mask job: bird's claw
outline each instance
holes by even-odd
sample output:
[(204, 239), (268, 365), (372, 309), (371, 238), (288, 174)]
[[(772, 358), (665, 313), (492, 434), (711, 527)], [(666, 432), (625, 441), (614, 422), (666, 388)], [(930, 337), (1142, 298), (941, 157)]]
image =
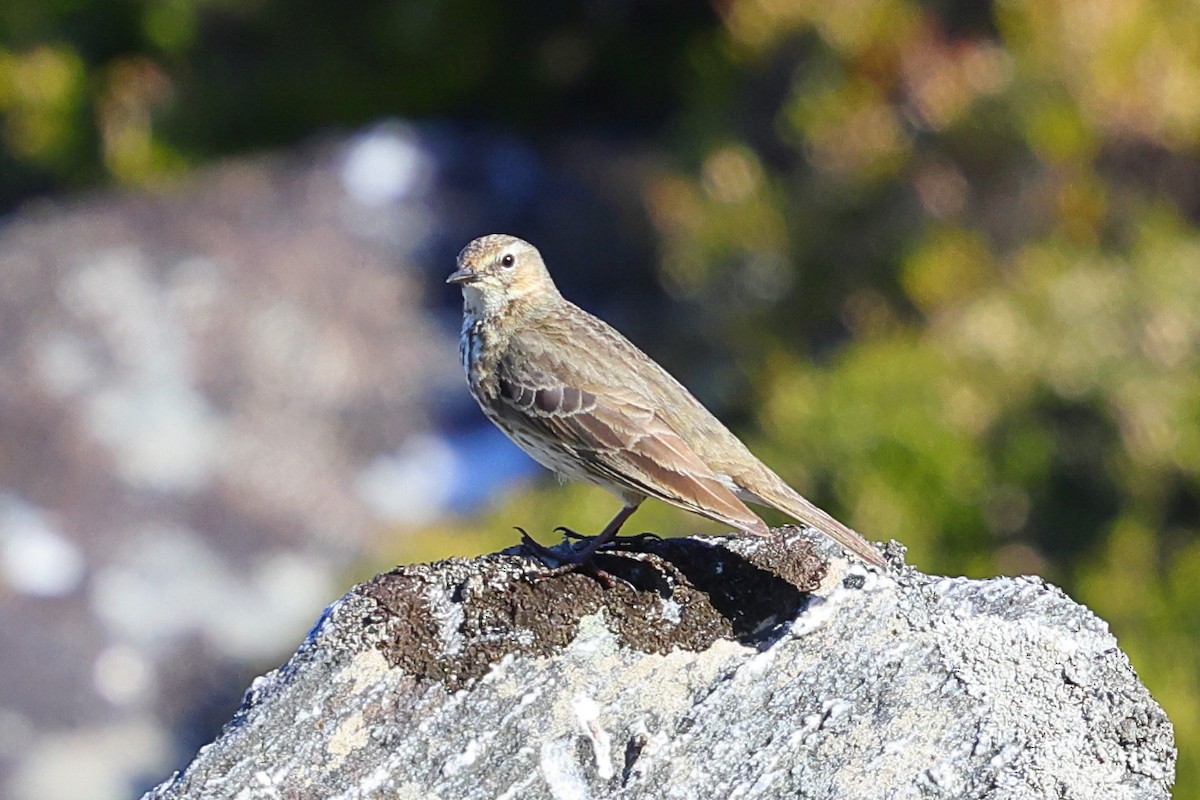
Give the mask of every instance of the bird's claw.
[(554, 561), (560, 564), (572, 564), (576, 563), (533, 539), (523, 528), (515, 526), (513, 528), (521, 534), (521, 544), (523, 548), (532, 552), (544, 564), (548, 561)]
[[(644, 532), (639, 534), (615, 536), (603, 544), (600, 549), (612, 548), (617, 549), (631, 549), (649, 540), (662, 541), (662, 537), (652, 532)], [(552, 531), (562, 534), (564, 538), (579, 541), (585, 541), (595, 538), (594, 536), (581, 534), (564, 526), (557, 526)]]
[[(530, 551), (544, 568), (534, 573), (533, 577), (541, 579), (559, 576), (571, 572), (580, 572), (596, 579), (607, 589), (613, 589), (619, 582), (633, 588), (629, 582), (597, 567), (591, 558), (584, 558), (573, 548), (569, 548), (569, 554), (558, 552), (537, 542), (522, 527), (514, 527), (521, 535), (521, 546)], [(590, 538), (576, 534), (577, 538), (583, 539)]]

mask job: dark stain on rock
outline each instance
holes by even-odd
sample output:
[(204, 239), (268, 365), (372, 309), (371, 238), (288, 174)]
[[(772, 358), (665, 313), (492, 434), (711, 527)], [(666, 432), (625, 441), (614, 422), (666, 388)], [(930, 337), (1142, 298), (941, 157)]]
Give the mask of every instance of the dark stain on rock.
[(630, 737), (626, 744), (621, 782), (622, 787), (627, 786), (636, 764), (649, 742), (649, 736), (644, 733), (638, 733)]
[(378, 648), (391, 665), (417, 678), (437, 681), (454, 690), (484, 675), (507, 653), (550, 655), (574, 640), (581, 617), (603, 612), (603, 621), (625, 647), (662, 654), (676, 648), (701, 652), (721, 637), (759, 647), (776, 635), (779, 622), (792, 618), (826, 573), (827, 565), (806, 540), (784, 527), (773, 538), (723, 537), (637, 541), (635, 550), (607, 550), (598, 555), (595, 565), (617, 580), (610, 585), (578, 571), (549, 575), (539, 562), (515, 548), (500, 554), (401, 567), (357, 587), (352, 594), (369, 602), (344, 604), (348, 613), (357, 613), (366, 644)]

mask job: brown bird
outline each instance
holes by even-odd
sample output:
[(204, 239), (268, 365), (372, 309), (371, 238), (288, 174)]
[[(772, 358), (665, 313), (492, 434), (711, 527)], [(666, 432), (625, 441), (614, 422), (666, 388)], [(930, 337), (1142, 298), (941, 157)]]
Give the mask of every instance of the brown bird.
[(475, 239), (462, 250), (447, 283), (460, 284), (465, 302), (460, 351), (470, 390), (487, 417), (535, 460), (561, 476), (594, 484), (617, 495), (624, 507), (603, 530), (574, 555), (576, 563), (584, 563), (615, 534), (646, 497), (653, 497), (751, 534), (770, 535), (767, 525), (744, 504), (748, 502), (774, 508), (819, 530), (870, 564), (884, 566), (884, 559), (866, 540), (802, 497), (757, 458), (670, 374), (613, 328), (560, 296), (537, 248), (511, 235), (495, 234)]

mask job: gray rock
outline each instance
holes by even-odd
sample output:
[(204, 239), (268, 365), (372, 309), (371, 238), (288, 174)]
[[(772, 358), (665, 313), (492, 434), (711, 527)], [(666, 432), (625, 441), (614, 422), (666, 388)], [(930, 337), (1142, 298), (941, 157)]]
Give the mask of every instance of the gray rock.
[(518, 551), (398, 569), (357, 587), (332, 606), (290, 662), (254, 682), (233, 722), (184, 771), (145, 796), (149, 798), (825, 798), (1165, 798), (1173, 781), (1176, 754), (1171, 723), (1137, 678), (1104, 622), (1039, 578), (960, 579), (928, 576), (904, 566), (895, 546), (887, 574), (846, 563), (793, 527), (777, 539), (701, 538), (643, 542), (638, 551), (606, 554), (598, 562), (614, 581), (573, 573), (546, 575)]
[(426, 263), (413, 240), (395, 241), (381, 231), (407, 231), (429, 215), (424, 197), (364, 206), (344, 173), (367, 137), (324, 140), (294, 152), (236, 160), (195, 171), (171, 186), (38, 202), (0, 222), (0, 703), (0, 796), (14, 800), (113, 800), (146, 791), (145, 777), (175, 769), (237, 707), (237, 690), (262, 667), (285, 657), (335, 590), (337, 575), (378, 546), (382, 529), (401, 524), (372, 505), (372, 495), (439, 517), (446, 509), (393, 467), (428, 443), (447, 447), (434, 428), (448, 397), (463, 395), (456, 325), (440, 325), (430, 306), (449, 292), (425, 275)]

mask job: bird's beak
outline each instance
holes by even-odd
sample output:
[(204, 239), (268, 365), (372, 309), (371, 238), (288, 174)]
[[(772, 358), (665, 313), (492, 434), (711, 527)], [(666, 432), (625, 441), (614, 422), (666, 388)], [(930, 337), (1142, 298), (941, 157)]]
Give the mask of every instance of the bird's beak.
[(478, 274), (464, 267), (462, 267), (451, 273), (446, 280), (446, 284), (459, 284), (470, 283), (474, 281), (478, 278)]

